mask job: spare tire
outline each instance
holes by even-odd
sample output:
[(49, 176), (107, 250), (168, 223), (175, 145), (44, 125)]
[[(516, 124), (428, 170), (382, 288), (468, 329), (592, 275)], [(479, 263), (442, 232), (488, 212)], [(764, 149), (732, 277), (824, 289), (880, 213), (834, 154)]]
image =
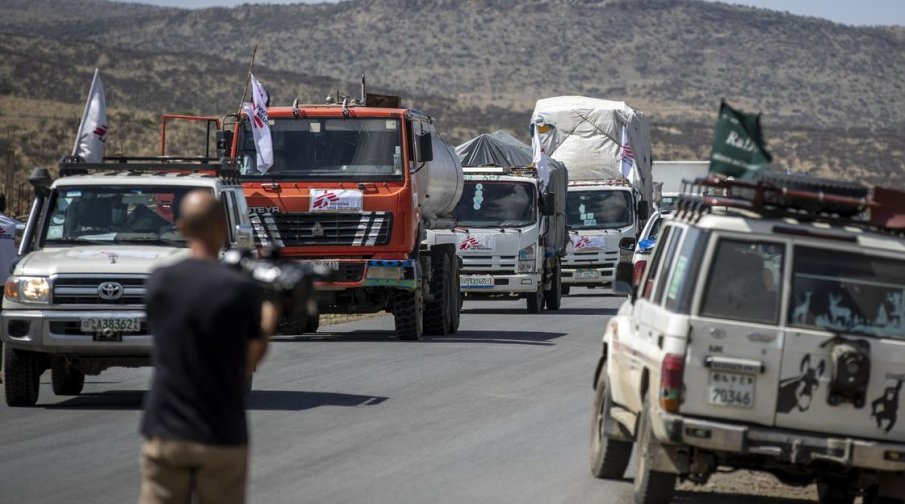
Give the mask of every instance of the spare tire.
[(850, 217), (865, 211), (865, 205), (849, 205), (825, 201), (795, 199), (783, 194), (782, 190), (815, 192), (827, 195), (866, 200), (869, 195), (869, 188), (859, 183), (801, 175), (793, 175), (775, 172), (768, 172), (757, 175), (758, 180), (775, 187), (775, 191), (764, 191), (765, 203), (781, 207), (797, 209), (814, 213), (836, 214), (843, 217)]

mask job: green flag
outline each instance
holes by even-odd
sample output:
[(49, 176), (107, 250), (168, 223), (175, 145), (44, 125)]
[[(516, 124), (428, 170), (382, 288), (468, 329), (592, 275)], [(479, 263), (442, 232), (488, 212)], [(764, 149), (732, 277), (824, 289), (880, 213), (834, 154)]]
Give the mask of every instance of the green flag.
[(769, 166), (772, 157), (765, 147), (760, 122), (760, 115), (746, 113), (733, 109), (723, 100), (720, 107), (718, 119), (715, 128), (714, 142), (710, 162), (710, 172), (742, 179), (750, 179), (759, 171)]

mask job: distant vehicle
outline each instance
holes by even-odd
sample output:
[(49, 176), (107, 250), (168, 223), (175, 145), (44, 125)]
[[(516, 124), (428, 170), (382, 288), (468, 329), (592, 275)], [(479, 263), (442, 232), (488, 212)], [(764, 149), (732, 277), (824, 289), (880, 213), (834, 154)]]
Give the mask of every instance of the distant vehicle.
[[(465, 167), (465, 189), (455, 211), (459, 226), (455, 232), (458, 253), (463, 262), (460, 283), (464, 299), (525, 298), (528, 313), (538, 313), (544, 308), (557, 311), (561, 303), (561, 261), (566, 252), (568, 241), (566, 222), (567, 173), (564, 166), (554, 161), (550, 163), (551, 173), (546, 186), (533, 165), (531, 148), (501, 131), (491, 135), (483, 135), (458, 147), (457, 152), (464, 163), (481, 165)], [(497, 153), (491, 157), (477, 157), (481, 153)]]
[[(454, 150), (442, 140), (434, 118), (416, 110), (403, 107), (399, 97), (366, 93), (363, 86), (361, 97), (334, 96), (326, 104), (298, 104), (267, 109), (275, 164), (264, 174), (255, 169), (256, 149), (248, 116), (240, 116), (233, 132), (222, 132), (223, 144), (233, 146), (229, 155), (244, 160), (241, 178), (251, 209), (258, 244), (280, 246), (284, 257), (325, 266), (336, 271), (336, 280), (321, 283), (317, 292), (319, 313), (371, 313), (385, 310), (393, 313), (396, 337), (405, 340), (418, 340), (423, 334), (440, 335), (456, 333), (459, 323), (459, 265), (454, 234), (436, 232), (452, 230), (456, 225), (453, 212), (463, 190), (463, 171)], [(280, 332), (295, 335), (318, 330), (319, 318), (288, 317), (282, 321)]]
[(674, 210), (676, 202), (682, 189), (683, 181), (692, 181), (709, 173), (709, 161), (665, 161), (655, 160), (652, 165), (652, 176), (655, 184), (660, 184), (659, 197), (655, 197), (656, 206), (659, 210), (664, 211)]
[[(538, 100), (533, 114), (544, 121), (545, 129), (540, 134), (549, 157), (565, 164), (569, 174), (567, 217), (572, 250), (563, 261), (563, 291), (566, 295), (572, 286), (606, 287), (612, 284), (617, 263), (630, 260), (638, 235), (652, 208), (653, 186), (651, 176), (651, 150), (649, 122), (645, 116), (625, 103), (575, 96), (565, 96)], [(635, 158), (634, 173), (622, 177), (622, 161), (625, 156)]]
[(655, 246), (659, 232), (662, 227), (663, 222), (671, 216), (671, 212), (664, 211), (654, 213), (647, 222), (639, 237), (638, 245), (636, 245), (632, 261), (634, 274), (635, 283), (637, 283), (643, 273), (652, 252)]
[(621, 479), (634, 451), (634, 497), (637, 504), (671, 503), (678, 478), (702, 485), (718, 470), (750, 469), (770, 472), (785, 484), (801, 486), (816, 482), (821, 503), (851, 503), (860, 495), (866, 504), (905, 503), (905, 423), (899, 421), (905, 351), (905, 192), (826, 180), (771, 174), (757, 182), (731, 181), (714, 177), (700, 180), (696, 193), (711, 188), (710, 197), (687, 195), (689, 208), (663, 222), (651, 260), (638, 284), (632, 287), (632, 270), (626, 262), (618, 266), (616, 291), (631, 296), (605, 327), (601, 356), (594, 375), (595, 395), (591, 433), (591, 470), (596, 477)]
[(186, 241), (176, 232), (175, 217), (181, 197), (196, 188), (211, 191), (223, 204), (228, 217), (230, 247), (253, 248), (252, 230), (236, 164), (202, 159), (192, 162), (176, 162), (163, 158), (118, 158), (94, 165), (71, 158), (60, 163), (60, 178), (52, 182), (47, 171), (38, 169), (30, 179), (36, 193), (12, 275), (7, 279), (0, 321), (0, 332), (5, 346), (4, 381), (6, 401), (9, 406), (33, 406), (38, 399), (40, 375), (50, 367), (53, 392), (58, 395), (79, 395), (87, 375), (95, 375), (110, 367), (134, 367), (150, 365), (151, 339), (145, 320), (145, 281), (153, 269), (189, 257)]

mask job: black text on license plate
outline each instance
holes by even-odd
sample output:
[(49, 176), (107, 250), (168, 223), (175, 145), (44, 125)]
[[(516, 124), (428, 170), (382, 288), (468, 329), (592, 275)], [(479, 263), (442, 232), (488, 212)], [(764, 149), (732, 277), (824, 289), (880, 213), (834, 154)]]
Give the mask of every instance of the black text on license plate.
[(87, 333), (135, 333), (140, 332), (141, 322), (140, 318), (86, 318), (81, 320), (81, 331)]
[(755, 376), (747, 374), (728, 373), (720, 371), (711, 371), (708, 389), (708, 402), (713, 405), (746, 408), (752, 408), (754, 405), (754, 396), (756, 380)]

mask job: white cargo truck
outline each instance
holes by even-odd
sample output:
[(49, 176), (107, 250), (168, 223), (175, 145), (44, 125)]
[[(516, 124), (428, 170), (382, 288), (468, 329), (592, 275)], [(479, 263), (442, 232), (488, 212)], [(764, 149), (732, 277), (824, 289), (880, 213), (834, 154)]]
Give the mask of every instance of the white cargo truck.
[(568, 294), (571, 286), (611, 287), (617, 263), (621, 260), (630, 261), (637, 237), (650, 212), (653, 199), (653, 180), (651, 174), (651, 148), (649, 123), (645, 116), (625, 103), (577, 96), (564, 96), (539, 100), (534, 111), (535, 121), (541, 121), (541, 138), (547, 154), (553, 159), (566, 165), (568, 172), (567, 224), (571, 243), (571, 252), (564, 258), (562, 268), (563, 293)]
[(659, 189), (654, 199), (659, 211), (669, 211), (673, 210), (679, 195), (682, 191), (683, 181), (693, 181), (708, 174), (709, 170), (709, 161), (683, 160), (685, 161), (654, 161), (652, 165), (652, 174), (654, 183)]
[(565, 167), (558, 163), (550, 163), (550, 180), (544, 181), (532, 163), (531, 148), (505, 133), (497, 132), (491, 135), (483, 135), (456, 148), (463, 165), (478, 165), (464, 167), (464, 190), (455, 211), (458, 226), (455, 231), (457, 252), (463, 263), (460, 280), (460, 287), (465, 299), (526, 298), (528, 313), (537, 313), (544, 309), (559, 310), (561, 297), (561, 259), (565, 255), (568, 242), (565, 221), (568, 178)]

